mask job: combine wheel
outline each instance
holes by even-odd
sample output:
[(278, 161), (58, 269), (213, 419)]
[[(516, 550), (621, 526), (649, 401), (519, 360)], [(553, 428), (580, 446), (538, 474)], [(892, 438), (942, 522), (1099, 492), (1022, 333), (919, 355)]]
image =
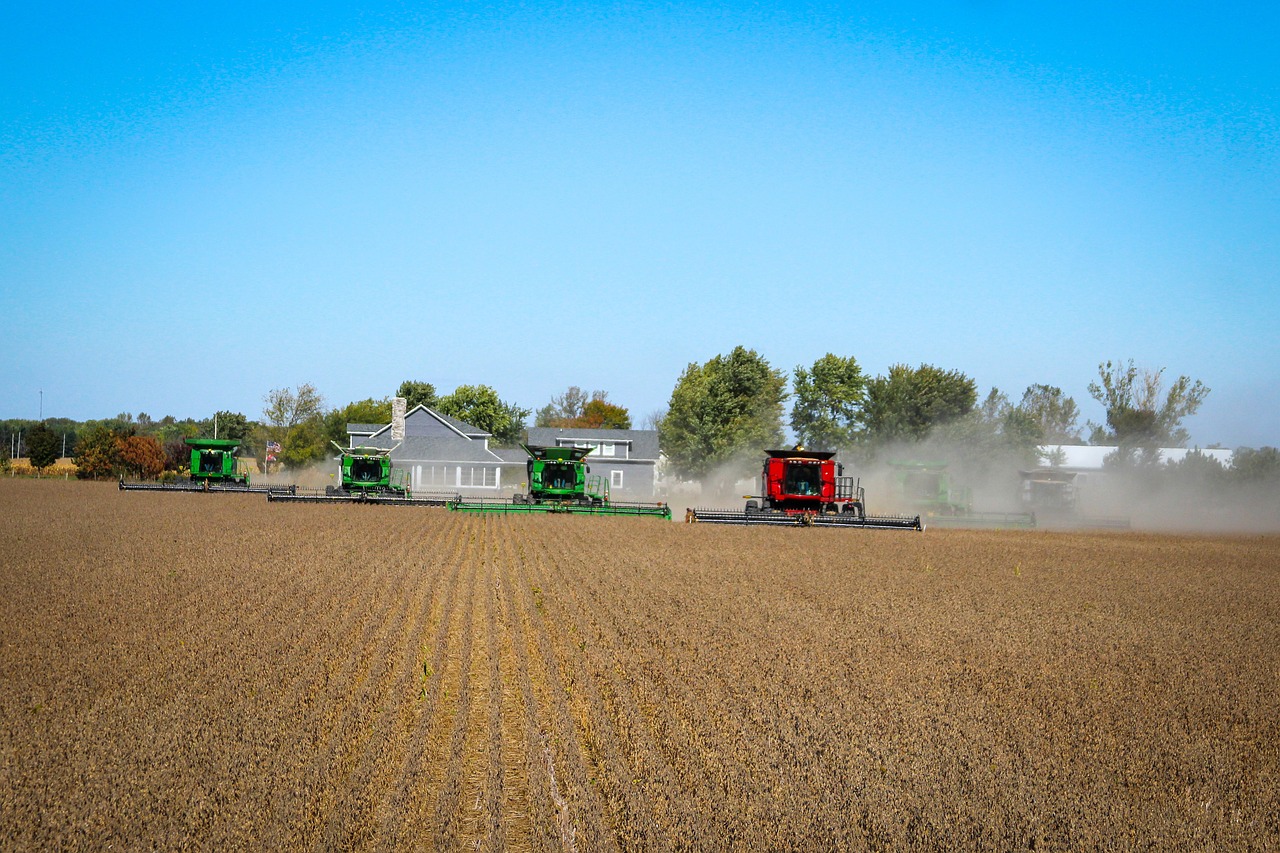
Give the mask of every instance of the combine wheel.
[(747, 501), (745, 508), (745, 513), (753, 513), (759, 511), (759, 505), (756, 500), (752, 499)]

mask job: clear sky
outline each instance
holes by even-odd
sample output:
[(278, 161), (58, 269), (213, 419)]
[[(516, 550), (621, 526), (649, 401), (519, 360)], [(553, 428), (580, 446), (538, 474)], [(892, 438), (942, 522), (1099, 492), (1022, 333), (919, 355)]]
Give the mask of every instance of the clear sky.
[(1085, 389), (1107, 358), (1192, 376), (1213, 389), (1189, 427), (1196, 444), (1280, 445), (1280, 7), (1273, 3), (1026, 3), (1009, 0), (850, 4), (522, 3), (313, 3), (6, 4), (0, 15), (0, 417), (37, 417), (42, 389), (44, 415), (88, 419), (130, 412), (203, 418), (222, 408), (259, 418), (267, 391), (312, 382), (332, 406), (393, 393), (402, 380), (492, 385), (504, 399), (535, 409), (570, 385), (606, 390), (639, 421), (665, 404), (683, 368), (745, 344), (785, 371), (829, 353), (854, 356), (872, 376), (899, 362), (957, 369), (1017, 400), (1032, 382), (1061, 386), (1093, 421), (1103, 416)]

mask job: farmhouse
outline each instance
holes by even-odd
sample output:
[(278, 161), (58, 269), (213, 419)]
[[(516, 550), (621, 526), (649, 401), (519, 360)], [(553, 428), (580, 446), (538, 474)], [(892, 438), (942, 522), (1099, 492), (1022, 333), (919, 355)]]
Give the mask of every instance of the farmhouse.
[(419, 404), (404, 415), (402, 437), (397, 423), (384, 425), (348, 423), (349, 447), (363, 446), (393, 449), (391, 455), (393, 466), (409, 471), (410, 488), (416, 490), (455, 490), (496, 494), (504, 484), (503, 468), (513, 466), (515, 453), (519, 455), (520, 473), (523, 473), (524, 451), (497, 451), (488, 447), (490, 434), (472, 425), (440, 413)]

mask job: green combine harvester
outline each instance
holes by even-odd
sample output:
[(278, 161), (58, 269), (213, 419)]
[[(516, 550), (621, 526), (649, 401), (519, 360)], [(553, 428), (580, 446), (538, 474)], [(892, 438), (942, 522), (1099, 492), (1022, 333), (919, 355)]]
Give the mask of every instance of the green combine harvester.
[(189, 438), (184, 441), (190, 448), (190, 474), (187, 480), (167, 483), (158, 481), (126, 481), (121, 477), (119, 484), (120, 490), (201, 492), (274, 493), (286, 493), (295, 489), (290, 485), (253, 485), (246, 464), (236, 455), (241, 443), (236, 439)]
[(946, 463), (936, 462), (904, 461), (889, 463), (892, 468), (892, 478), (899, 500), (931, 525), (943, 527), (1035, 528), (1036, 516), (1032, 513), (973, 511), (971, 490), (953, 483)]
[(326, 503), (347, 502), (392, 505), (443, 506), (451, 496), (438, 494), (413, 494), (407, 481), (407, 471), (392, 466), (391, 453), (395, 448), (361, 447), (347, 448), (332, 442), (339, 453), (339, 484), (326, 486), (323, 490), (298, 488), (288, 493), (268, 492), (268, 501)]
[(521, 446), (530, 455), (526, 463), (528, 494), (516, 494), (511, 500), (491, 500), (457, 497), (447, 503), (450, 511), (495, 514), (539, 514), (554, 513), (671, 518), (670, 506), (662, 502), (650, 503), (615, 502), (610, 499), (608, 483), (599, 476), (590, 475), (585, 458), (591, 449), (568, 447)]

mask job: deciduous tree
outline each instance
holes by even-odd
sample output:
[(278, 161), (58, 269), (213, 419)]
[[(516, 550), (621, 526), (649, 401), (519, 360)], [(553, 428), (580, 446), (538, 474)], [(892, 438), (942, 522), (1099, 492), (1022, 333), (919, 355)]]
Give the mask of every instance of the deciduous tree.
[(1184, 447), (1190, 436), (1181, 422), (1197, 411), (1210, 389), (1198, 380), (1180, 375), (1165, 392), (1163, 385), (1164, 367), (1157, 370), (1139, 369), (1131, 358), (1127, 364), (1114, 364), (1108, 361), (1099, 365), (1099, 380), (1088, 385), (1091, 396), (1103, 406), (1106, 412), (1106, 426), (1090, 423), (1093, 444), (1116, 444), (1118, 449), (1112, 462), (1122, 464), (1133, 461), (1138, 450), (1144, 463), (1154, 464), (1158, 457), (1158, 447)]
[(577, 386), (571, 386), (564, 394), (554, 397), (548, 405), (538, 410), (535, 419), (535, 426), (542, 427), (615, 429), (631, 429), (631, 420), (627, 409), (609, 402), (607, 392), (602, 390), (593, 391), (589, 397)]
[(1026, 389), (1017, 408), (1032, 420), (1039, 427), (1042, 442), (1048, 444), (1075, 444), (1080, 442), (1079, 412), (1076, 402), (1057, 387), (1035, 383)]
[(834, 450), (851, 445), (860, 432), (867, 380), (854, 357), (843, 358), (828, 353), (814, 363), (810, 370), (798, 365), (793, 372), (794, 401), (790, 421), (793, 432), (801, 444), (813, 449)]
[(132, 435), (118, 439), (118, 458), (128, 471), (140, 479), (150, 479), (156, 477), (164, 470), (165, 460), (164, 452), (158, 440), (150, 436)]
[(351, 423), (374, 424), (384, 425), (391, 421), (392, 402), (388, 397), (378, 400), (370, 398), (365, 400), (349, 403), (344, 407), (332, 410), (324, 416), (324, 431), (326, 440), (335, 442), (345, 447), (348, 443), (347, 425)]
[(90, 426), (80, 435), (74, 460), (77, 467), (77, 477), (83, 479), (113, 478), (120, 472), (121, 466), (118, 454), (119, 443), (118, 438), (127, 437), (128, 432), (118, 432), (103, 423), (95, 423)]
[(438, 401), (435, 385), (426, 382), (406, 380), (399, 387), (395, 396), (405, 398), (407, 410), (411, 410), (419, 405), (434, 409)]
[(266, 437), (282, 444), (282, 450), (278, 460), (288, 467), (297, 467), (324, 458), (328, 449), (322, 414), (324, 399), (310, 383), (304, 383), (294, 391), (287, 389), (274, 389), (263, 398), (266, 404), (263, 412)]
[(54, 464), (58, 458), (61, 446), (61, 438), (43, 422), (37, 424), (28, 431), (25, 441), (29, 459), (31, 464), (38, 472)]
[(463, 385), (455, 389), (453, 393), (439, 399), (436, 410), (443, 414), (462, 420), (491, 434), (496, 444), (504, 446), (512, 446), (519, 442), (530, 410), (502, 401), (494, 389), (485, 385)]
[(865, 412), (866, 434), (871, 441), (881, 443), (900, 440), (917, 441), (927, 436), (932, 429), (965, 416), (973, 410), (977, 397), (975, 381), (959, 371), (942, 369), (926, 364), (914, 369), (902, 363), (890, 367), (888, 375), (874, 378), (867, 384)]
[(757, 462), (765, 449), (781, 444), (783, 439), (782, 422), (783, 404), (787, 396), (785, 375), (771, 367), (765, 359), (752, 350), (739, 346), (728, 355), (719, 355), (704, 364), (689, 363), (672, 393), (667, 411), (659, 427), (660, 445), (674, 472), (680, 477), (700, 479), (718, 467), (728, 464), (740, 466), (745, 473)]
[(582, 414), (572, 426), (594, 429), (620, 429), (625, 430), (631, 428), (631, 420), (627, 409), (609, 402), (603, 392), (600, 397), (595, 397), (584, 406)]
[[(199, 423), (200, 437), (226, 439), (246, 440), (250, 435), (253, 426), (244, 414), (236, 412), (219, 411), (213, 416)], [(302, 386), (306, 389), (311, 386)]]

